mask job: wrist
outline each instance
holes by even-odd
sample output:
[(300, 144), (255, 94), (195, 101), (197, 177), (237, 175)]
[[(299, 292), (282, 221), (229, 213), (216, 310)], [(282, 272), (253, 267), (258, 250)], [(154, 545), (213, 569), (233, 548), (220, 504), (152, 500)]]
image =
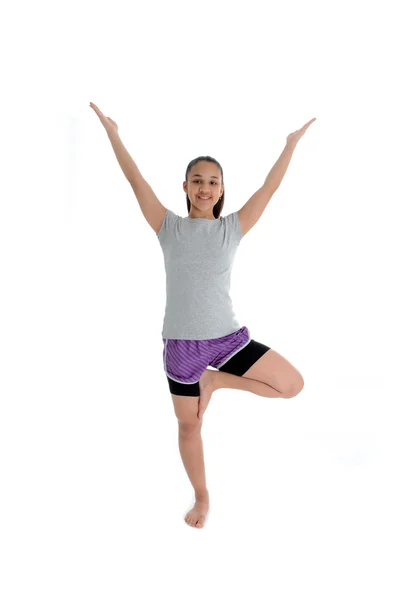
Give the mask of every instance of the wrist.
[(296, 147), (297, 143), (298, 142), (293, 142), (288, 141), (286, 144), (285, 149), (289, 149), (292, 153)]
[(107, 134), (110, 140), (113, 139), (115, 139), (119, 137), (119, 135), (118, 131), (113, 130), (111, 131), (107, 131)]

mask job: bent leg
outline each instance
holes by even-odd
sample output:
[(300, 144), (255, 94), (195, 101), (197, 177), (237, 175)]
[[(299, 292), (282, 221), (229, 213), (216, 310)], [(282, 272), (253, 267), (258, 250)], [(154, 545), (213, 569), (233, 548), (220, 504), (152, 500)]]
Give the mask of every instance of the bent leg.
[(284, 398), (285, 396), (282, 392), (265, 383), (242, 376), (238, 376), (227, 372), (219, 371), (213, 371), (213, 387), (214, 391), (218, 389), (225, 388), (237, 389), (251, 392), (262, 397), (277, 398)]

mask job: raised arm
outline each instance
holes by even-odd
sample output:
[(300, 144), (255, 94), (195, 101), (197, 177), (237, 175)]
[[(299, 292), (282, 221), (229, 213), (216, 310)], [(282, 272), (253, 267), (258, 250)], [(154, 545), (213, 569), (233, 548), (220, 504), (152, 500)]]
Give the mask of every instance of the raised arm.
[(166, 210), (155, 194), (151, 187), (141, 174), (136, 164), (123, 144), (118, 132), (118, 125), (110, 117), (105, 117), (98, 107), (92, 103), (89, 103), (98, 116), (106, 131), (112, 146), (118, 162), (126, 178), (131, 185), (145, 219), (157, 234), (161, 228)]
[(242, 207), (238, 212), (239, 219), (243, 235), (244, 235), (252, 228), (262, 215), (272, 196), (279, 187), (288, 167), (297, 144), (308, 128), (317, 118), (313, 118), (300, 129), (288, 135), (286, 139), (286, 145), (281, 154), (269, 173), (264, 183)]

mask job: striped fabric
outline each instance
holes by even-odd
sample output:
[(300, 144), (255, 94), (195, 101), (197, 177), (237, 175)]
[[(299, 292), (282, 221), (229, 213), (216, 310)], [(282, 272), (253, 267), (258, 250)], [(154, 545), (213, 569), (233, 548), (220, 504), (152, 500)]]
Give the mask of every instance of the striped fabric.
[(168, 377), (178, 382), (191, 384), (199, 381), (201, 375), (208, 366), (218, 369), (251, 341), (250, 333), (247, 327), (243, 326), (242, 328), (228, 335), (214, 339), (202, 340), (163, 339), (163, 354), (164, 370)]

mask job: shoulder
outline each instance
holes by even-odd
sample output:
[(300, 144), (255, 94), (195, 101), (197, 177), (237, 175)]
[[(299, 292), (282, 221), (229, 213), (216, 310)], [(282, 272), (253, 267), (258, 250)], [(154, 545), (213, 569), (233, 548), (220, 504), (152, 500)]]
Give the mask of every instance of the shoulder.
[(161, 240), (162, 237), (169, 232), (172, 231), (176, 223), (182, 218), (170, 209), (166, 209), (162, 223), (160, 228), (158, 232), (156, 232), (157, 237)]
[(221, 217), (232, 237), (239, 241), (242, 239), (243, 235), (242, 229), (239, 217), (238, 211), (235, 211), (223, 217)]

